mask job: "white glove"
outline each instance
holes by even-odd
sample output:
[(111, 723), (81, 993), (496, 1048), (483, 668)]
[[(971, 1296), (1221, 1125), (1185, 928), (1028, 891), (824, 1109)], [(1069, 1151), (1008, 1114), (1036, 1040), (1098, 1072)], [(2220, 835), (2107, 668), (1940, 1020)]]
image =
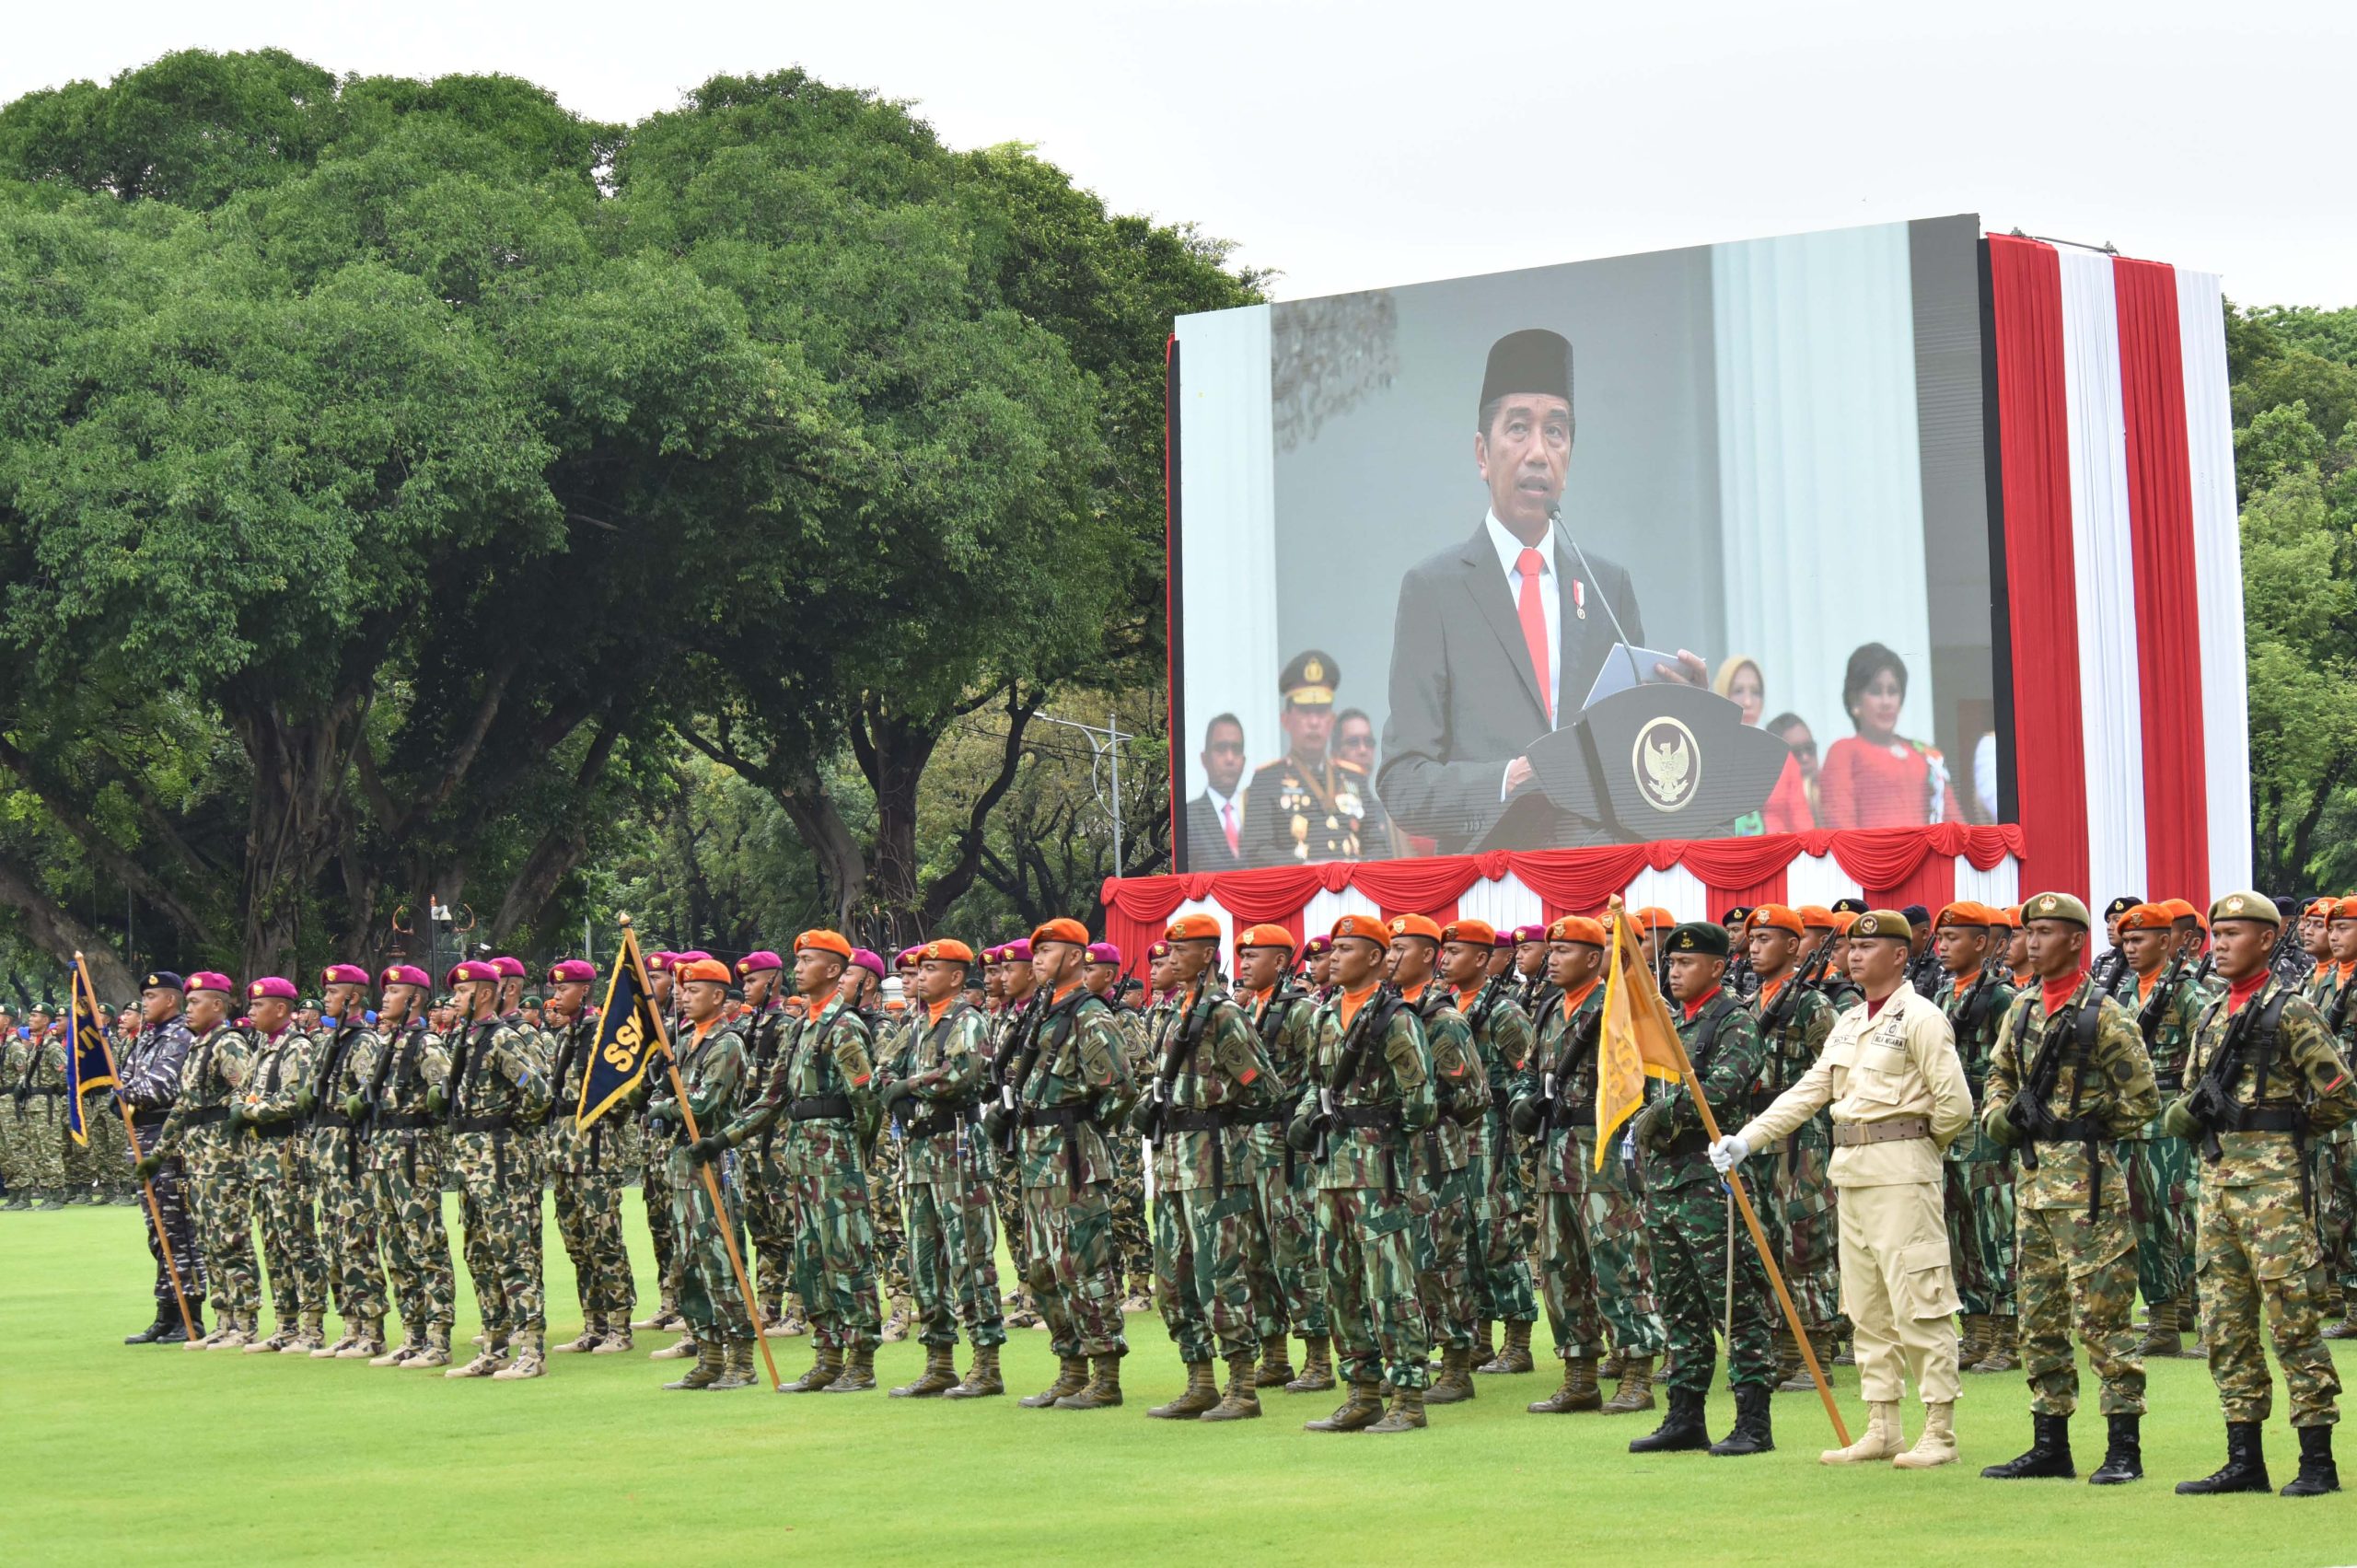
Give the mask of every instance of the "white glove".
[(1708, 1153), (1711, 1163), (1717, 1172), (1724, 1176), (1747, 1158), (1751, 1150), (1744, 1139), (1736, 1135), (1727, 1135), (1722, 1137), (1710, 1146)]

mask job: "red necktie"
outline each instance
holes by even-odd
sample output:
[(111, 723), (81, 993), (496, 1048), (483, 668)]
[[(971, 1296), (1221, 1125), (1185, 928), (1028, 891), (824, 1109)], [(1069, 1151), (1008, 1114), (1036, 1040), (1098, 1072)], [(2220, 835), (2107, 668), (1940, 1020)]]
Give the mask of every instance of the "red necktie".
[(1539, 552), (1526, 547), (1517, 558), (1516, 570), (1521, 579), (1517, 603), (1517, 614), (1540, 694), (1542, 709), (1552, 723), (1555, 698), (1551, 689), (1546, 622), (1540, 599), (1539, 577), (1543, 563)]
[(1240, 845), (1238, 832), (1235, 819), (1233, 802), (1222, 806), (1222, 819), (1225, 839), (1232, 854), (1240, 854)]

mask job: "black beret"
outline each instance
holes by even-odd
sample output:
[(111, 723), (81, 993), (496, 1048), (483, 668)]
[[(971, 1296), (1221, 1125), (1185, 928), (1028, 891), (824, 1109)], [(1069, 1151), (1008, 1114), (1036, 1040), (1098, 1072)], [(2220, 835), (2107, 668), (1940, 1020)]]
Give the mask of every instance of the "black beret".
[(1843, 898), (1835, 900), (1829, 907), (1832, 912), (1839, 913), (1863, 914), (1868, 912), (1868, 907), (1861, 898)]
[(1504, 396), (1518, 393), (1550, 395), (1573, 400), (1573, 349), (1562, 334), (1544, 329), (1525, 329), (1505, 335), (1492, 344), (1488, 356), (1478, 410)]
[(1731, 941), (1726, 929), (1715, 923), (1707, 922), (1690, 922), (1677, 926), (1668, 936), (1667, 948), (1669, 953), (1698, 953), (1724, 959), (1731, 953)]
[(2139, 895), (2121, 895), (2109, 901), (2104, 908), (2104, 917), (2107, 921), (2115, 920), (2131, 909), (2146, 901)]
[(1931, 917), (1928, 909), (1921, 904), (1911, 904), (1905, 907), (1898, 912), (1910, 924), (1910, 928), (1922, 928), (1929, 923)]
[(164, 989), (179, 992), (185, 990), (184, 979), (180, 974), (167, 970), (158, 970), (146, 973), (141, 989)]

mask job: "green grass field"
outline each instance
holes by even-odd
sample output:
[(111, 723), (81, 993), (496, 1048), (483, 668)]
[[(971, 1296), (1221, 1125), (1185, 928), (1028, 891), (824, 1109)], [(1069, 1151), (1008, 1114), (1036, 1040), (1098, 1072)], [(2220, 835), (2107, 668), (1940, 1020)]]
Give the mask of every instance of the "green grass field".
[[(2156, 1365), (2142, 1485), (1981, 1481), (1977, 1469), (2021, 1448), (2029, 1425), (2017, 1377), (1971, 1376), (1958, 1423), (1966, 1462), (1924, 1475), (1818, 1467), (1828, 1425), (1813, 1396), (1778, 1396), (1778, 1453), (1759, 1459), (1634, 1458), (1622, 1446), (1655, 1418), (1536, 1417), (1521, 1406), (1554, 1385), (1551, 1374), (1481, 1378), (1478, 1401), (1434, 1411), (1430, 1431), (1390, 1438), (1301, 1433), (1333, 1396), (1271, 1396), (1260, 1422), (1218, 1427), (1151, 1422), (1142, 1413), (1182, 1381), (1157, 1320), (1133, 1317), (1124, 1409), (1088, 1414), (852, 1396), (661, 1392), (676, 1366), (633, 1357), (555, 1357), (552, 1376), (528, 1384), (460, 1383), (350, 1363), (121, 1345), (147, 1318), (149, 1266), (134, 1209), (0, 1214), (0, 1562), (45, 1564), (310, 1562), (733, 1562), (777, 1553), (798, 1561), (1209, 1562), (1319, 1558), (1444, 1562), (1540, 1561), (1574, 1553), (1656, 1563), (2157, 1562), (2357, 1562), (2357, 1492), (2316, 1501), (2176, 1498), (2171, 1484), (2215, 1468), (2223, 1439), (2205, 1368), (2183, 1360)], [(1043, 1333), (1017, 1332), (1005, 1356), (1011, 1389), (1029, 1393), (1053, 1372)], [(552, 1338), (578, 1329), (570, 1273), (552, 1223), (548, 1256)], [(2089, 1405), (2073, 1425), (2083, 1474), (2101, 1454), (2103, 1425)], [(913, 1375), (922, 1351), (906, 1342), (878, 1354), (887, 1386)], [(2268, 1438), (2279, 1484), (2293, 1470), (2294, 1442), (2280, 1415)], [(807, 1340), (772, 1342), (788, 1377), (807, 1363)], [(1846, 1367), (1838, 1385), (1853, 1426), (1864, 1417)], [(460, 1339), (475, 1330), (462, 1280)], [(1724, 1393), (1713, 1401), (1713, 1430), (1730, 1419)]]

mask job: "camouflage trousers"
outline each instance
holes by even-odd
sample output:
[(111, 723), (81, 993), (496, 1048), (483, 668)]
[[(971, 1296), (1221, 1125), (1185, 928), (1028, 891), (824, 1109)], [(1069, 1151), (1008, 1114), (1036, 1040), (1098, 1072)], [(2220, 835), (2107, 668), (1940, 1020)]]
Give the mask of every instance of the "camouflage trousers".
[(1329, 1187), (1318, 1190), (1318, 1236), (1340, 1372), (1350, 1380), (1362, 1383), (1389, 1382), (1396, 1389), (1428, 1387), (1430, 1340), (1425, 1315), (1418, 1292), (1414, 1237), (1419, 1224), (1405, 1196), (1389, 1197), (1379, 1188)]
[(2015, 1235), (2013, 1163), (2007, 1151), (1974, 1129), (1958, 1137), (1957, 1145), (1970, 1145), (1960, 1156), (1953, 1146), (1944, 1163), (1943, 1209), (1950, 1244), (1952, 1271), (1964, 1313), (2011, 1316), (2015, 1310), (2014, 1266)]
[(907, 1228), (908, 1272), (917, 1309), (920, 1342), (944, 1348), (956, 1344), (961, 1324), (975, 1347), (1003, 1344), (1006, 1338), (1000, 1299), (996, 1259), (997, 1232), (986, 1167), (977, 1160), (957, 1176), (906, 1182), (902, 1208)]
[(343, 1321), (348, 1329), (385, 1318), (389, 1307), (378, 1213), (363, 1152), (355, 1144), (366, 1135), (343, 1127), (321, 1127), (311, 1132), (311, 1166), (317, 1176), (319, 1231), (325, 1266)]
[(91, 1177), (99, 1191), (109, 1198), (119, 1198), (138, 1189), (130, 1167), (134, 1156), (129, 1153), (122, 1117), (106, 1092), (95, 1092), (84, 1098), (84, 1117), (87, 1145), (85, 1151)]
[[(102, 1093), (83, 1098), (85, 1141), (76, 1144), (66, 1128), (64, 1109), (60, 1111), (61, 1155), (66, 1189), (80, 1199), (107, 1191), (121, 1163), (120, 1120)], [(111, 1124), (115, 1135), (110, 1145), (107, 1129)]]
[(585, 1316), (627, 1314), (635, 1303), (635, 1290), (622, 1225), (624, 1171), (617, 1169), (551, 1172), (551, 1189), (560, 1236), (575, 1272), (577, 1298)]
[[(721, 1180), (720, 1163), (700, 1167), (684, 1146), (672, 1146), (667, 1156), (667, 1191), (679, 1284), (679, 1311), (691, 1331), (702, 1337), (749, 1341), (755, 1332), (750, 1308), (738, 1286), (727, 1249), (729, 1237), (740, 1233), (743, 1220), (736, 1184)], [(712, 1186), (719, 1188), (723, 1207), (714, 1207)], [(708, 1169), (714, 1180), (710, 1187), (704, 1178)]]
[(753, 1271), (757, 1299), (767, 1307), (781, 1304), (791, 1284), (794, 1243), (791, 1210), (785, 1197), (787, 1179), (776, 1157), (773, 1135), (742, 1144), (736, 1156), (735, 1173), (752, 1255), (749, 1262)]
[(1666, 1334), (1654, 1295), (1652, 1258), (1641, 1204), (1627, 1190), (1624, 1167), (1612, 1156), (1602, 1172), (1593, 1169), (1592, 1137), (1582, 1136), (1582, 1191), (1542, 1193), (1538, 1198), (1540, 1272), (1550, 1329), (1558, 1356), (1566, 1360), (1604, 1355), (1609, 1349), (1638, 1356), (1657, 1356), (1666, 1349)]
[(2156, 1117), (2140, 1139), (2121, 1142), (2119, 1151), (2125, 1171), (2140, 1291), (2147, 1304), (2175, 1301), (2194, 1285), (2196, 1209), (2195, 1145), (2189, 1141), (2163, 1135)]
[(1138, 1136), (1124, 1130), (1114, 1132), (1106, 1140), (1113, 1171), (1110, 1186), (1111, 1216), (1118, 1269), (1125, 1283), (1155, 1275), (1157, 1266), (1158, 1238), (1149, 1235), (1144, 1145)]
[(996, 1163), (996, 1173), (993, 1180), (993, 1197), (1002, 1236), (1005, 1238), (1016, 1288), (1008, 1297), (1008, 1306), (1037, 1306), (1036, 1294), (1032, 1286), (1028, 1231), (1023, 1191), (1014, 1160), (1003, 1156)]
[(465, 1225), (464, 1254), (487, 1332), (545, 1331), (540, 1191), (531, 1158), (512, 1132), (454, 1132), (450, 1140), (451, 1164), (460, 1188), (462, 1219)]
[(1468, 1350), (1476, 1342), (1477, 1305), (1470, 1242), (1485, 1205), (1477, 1167), (1471, 1165), (1442, 1173), (1435, 1184), (1420, 1158), (1407, 1198), (1416, 1221), (1411, 1237), (1418, 1297), (1426, 1316), (1429, 1343), (1435, 1348)]
[(276, 1138), (240, 1133), (273, 1312), (278, 1327), (291, 1330), (303, 1314), (327, 1311), (328, 1284), (314, 1207), (314, 1185), (306, 1134), (298, 1132)]
[(1778, 1211), (1771, 1240), (1801, 1320), (1809, 1329), (1845, 1332), (1849, 1326), (1840, 1307), (1838, 1193), (1829, 1178), (1829, 1147), (1805, 1142), (1788, 1144), (1778, 1163), (1776, 1202), (1759, 1205), (1764, 1229), (1769, 1207)]
[(2288, 1175), (2233, 1185), (2212, 1181), (2206, 1168), (2200, 1184), (2199, 1274), (2203, 1339), (2208, 1345), (2210, 1367), (2227, 1423), (2264, 1423), (2272, 1411), (2273, 1388), (2259, 1336), (2262, 1309), (2281, 1363), (2294, 1427), (2336, 1424), (2340, 1381), (2322, 1330), (2328, 1294), (2327, 1278), (2316, 1234), (2304, 1211), (2299, 1181)]
[(64, 1151), (68, 1142), (62, 1093), (34, 1092), (17, 1109), (13, 1142), (20, 1181), (27, 1194), (62, 1198), (68, 1187)]
[(1470, 1167), (1480, 1192), (1480, 1203), (1472, 1217), (1468, 1245), (1477, 1317), (1511, 1323), (1533, 1321), (1538, 1313), (1528, 1252), (1527, 1213), (1530, 1206), (1529, 1189), (1524, 1186), (1511, 1135), (1502, 1116), (1494, 1110), (1478, 1130)]
[(888, 1126), (878, 1136), (868, 1164), (868, 1189), (872, 1198), (875, 1270), (887, 1301), (912, 1295), (907, 1262), (907, 1236), (902, 1197), (905, 1148), (902, 1137)]
[(2316, 1225), (2322, 1242), (2328, 1282), (2338, 1283), (2346, 1295), (2357, 1295), (2357, 1124), (2343, 1124), (2316, 1140), (2310, 1146), (2312, 1181), (2316, 1201)]
[[(1312, 1166), (1284, 1146), (1280, 1134), (1260, 1144), (1261, 1162), (1256, 1184), (1256, 1199), (1262, 1227), (1268, 1237), (1268, 1269), (1271, 1289), (1258, 1287), (1263, 1298), (1274, 1304), (1295, 1336), (1322, 1339), (1330, 1333), (1324, 1267), (1319, 1255), (1317, 1193)], [(1254, 1129), (1258, 1140), (1264, 1129)]]
[(677, 1258), (666, 1171), (666, 1158), (671, 1141), (650, 1134), (644, 1137), (640, 1184), (644, 1207), (662, 1300), (675, 1300), (679, 1288)]
[[(171, 1311), (178, 1312), (173, 1280), (176, 1271), (180, 1295), (184, 1295), (192, 1310), (205, 1296), (202, 1260), (190, 1203), (190, 1176), (182, 1158), (175, 1156), (163, 1162), (148, 1183), (155, 1201), (155, 1213), (146, 1217), (146, 1240), (155, 1266), (154, 1296), (159, 1304), (172, 1304)], [(161, 1129), (162, 1112), (157, 1112), (150, 1123), (134, 1129), (142, 1156), (151, 1150)], [(160, 1238), (157, 1227), (157, 1215), (163, 1221)], [(167, 1241), (171, 1266), (167, 1267)]]
[(193, 1201), (193, 1216), (203, 1263), (205, 1292), (220, 1312), (249, 1318), (260, 1312), (261, 1284), (252, 1240), (253, 1203), (244, 1156), (215, 1124), (190, 1129), (183, 1143)]
[(1164, 1193), (1155, 1206), (1154, 1261), (1156, 1305), (1184, 1363), (1194, 1364), (1254, 1353), (1262, 1340), (1282, 1335), (1285, 1327), (1274, 1299), (1261, 1292), (1274, 1278), (1269, 1264), (1270, 1247), (1253, 1183), (1247, 1181)]
[(1738, 1218), (1730, 1260), (1727, 1216), (1731, 1201), (1717, 1179), (1692, 1181), (1648, 1192), (1646, 1203), (1653, 1221), (1652, 1253), (1670, 1362), (1668, 1385), (1695, 1394), (1708, 1391), (1716, 1360), (1716, 1336), (1727, 1308), (1729, 1268), (1734, 1267), (1731, 1331), (1728, 1347), (1728, 1387), (1772, 1388), (1777, 1378), (1771, 1330), (1779, 1312), (1758, 1252)]
[(1059, 1357), (1126, 1355), (1127, 1347), (1121, 1310), (1123, 1283), (1113, 1245), (1109, 1182), (1088, 1182), (1075, 1194), (1061, 1178), (1047, 1185), (1022, 1189), (1025, 1279), (1047, 1324), (1053, 1351)]
[(863, 1171), (848, 1175), (794, 1173), (785, 1187), (794, 1237), (791, 1285), (803, 1302), (815, 1345), (847, 1350), (879, 1342), (879, 1318), (877, 1297), (877, 1240), (871, 1195)]
[(2077, 1408), (2079, 1377), (2072, 1346), (2073, 1330), (2085, 1347), (2102, 1389), (2100, 1409), (2105, 1415), (2143, 1413), (2146, 1376), (2131, 1324), (2136, 1291), (2132, 1229), (2126, 1208), (2113, 1195), (2093, 1220), (2084, 1202), (2056, 1208), (2017, 1207), (2016, 1293), (2021, 1358), (2036, 1414), (2070, 1416)]
[(374, 1197), (387, 1258), (390, 1296), (405, 1330), (414, 1339), (433, 1326), (447, 1330), (454, 1322), (456, 1283), (444, 1217), (441, 1134), (426, 1128), (375, 1133), (372, 1138)]

